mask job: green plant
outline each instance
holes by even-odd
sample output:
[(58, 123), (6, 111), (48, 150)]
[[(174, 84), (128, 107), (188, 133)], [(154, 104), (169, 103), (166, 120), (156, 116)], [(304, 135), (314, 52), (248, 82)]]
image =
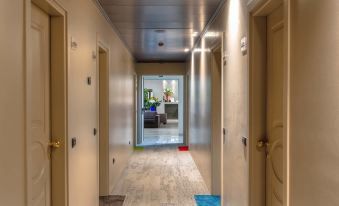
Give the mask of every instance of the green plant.
[(151, 94), (149, 94), (151, 90), (146, 88), (144, 88), (144, 108), (147, 110), (149, 110), (151, 106), (150, 107), (149, 100), (149, 95)]
[(159, 99), (155, 97), (151, 97), (148, 102), (150, 105), (150, 107), (154, 106), (152, 107), (156, 107), (160, 106), (162, 101), (159, 101)]
[(161, 105), (161, 101), (159, 101), (159, 99), (155, 97), (150, 97), (150, 92), (153, 90), (145, 88), (144, 89), (144, 108), (147, 110), (149, 110), (151, 106), (157, 107)]

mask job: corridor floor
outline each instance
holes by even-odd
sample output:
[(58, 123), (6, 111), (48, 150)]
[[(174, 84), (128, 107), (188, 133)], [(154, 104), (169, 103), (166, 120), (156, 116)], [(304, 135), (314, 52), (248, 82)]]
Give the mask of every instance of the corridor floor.
[(152, 148), (147, 148), (143, 151), (135, 151), (130, 160), (128, 165), (114, 190), (113, 194), (120, 195), (126, 195), (124, 206), (194, 206), (195, 202), (193, 198), (194, 194), (209, 194), (206, 185), (203, 180), (189, 152), (179, 152), (176, 147), (154, 147)]

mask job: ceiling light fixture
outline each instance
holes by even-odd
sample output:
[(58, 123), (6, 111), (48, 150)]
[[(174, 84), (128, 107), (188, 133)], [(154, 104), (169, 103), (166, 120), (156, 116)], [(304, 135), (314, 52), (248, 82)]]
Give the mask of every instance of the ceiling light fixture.
[(185, 48), (184, 50), (186, 53), (190, 51), (190, 49), (189, 48)]
[(218, 37), (221, 35), (217, 32), (206, 32), (204, 36), (205, 37)]

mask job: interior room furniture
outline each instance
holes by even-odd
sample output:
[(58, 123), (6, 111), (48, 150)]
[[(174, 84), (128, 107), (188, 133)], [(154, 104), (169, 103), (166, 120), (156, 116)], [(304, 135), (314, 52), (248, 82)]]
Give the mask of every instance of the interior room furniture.
[(154, 111), (145, 111), (144, 114), (144, 128), (159, 128), (160, 126), (160, 115), (156, 114), (158, 113)]

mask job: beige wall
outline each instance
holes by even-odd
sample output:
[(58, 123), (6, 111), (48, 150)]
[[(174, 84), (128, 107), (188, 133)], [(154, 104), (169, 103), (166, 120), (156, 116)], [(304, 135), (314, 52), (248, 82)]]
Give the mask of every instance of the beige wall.
[[(69, 43), (72, 36), (78, 42), (78, 48), (74, 50), (69, 48), (69, 70), (68, 74), (69, 110), (69, 138), (77, 137), (78, 143), (74, 149), (69, 148), (69, 184), (70, 193), (69, 198), (70, 206), (91, 206), (98, 205), (98, 138), (93, 136), (93, 128), (97, 127), (96, 89), (95, 85), (97, 76), (96, 69), (96, 61), (92, 59), (92, 52), (96, 50), (98, 35), (103, 44), (110, 49), (110, 189), (112, 189), (116, 181), (127, 162), (128, 158), (132, 151), (134, 116), (133, 82), (134, 68), (134, 60), (121, 41), (91, 0), (58, 0), (68, 13), (68, 33)], [(0, 20), (2, 27), (0, 35), (1, 84), (1, 100), (0, 104), (1, 112), (0, 118), (1, 122), (0, 177), (0, 205), (8, 205), (23, 206), (25, 193), (24, 146), (25, 141), (24, 134), (24, 94), (23, 39), (24, 35), (23, 30), (24, 23), (23, 12), (23, 1), (17, 0), (13, 1), (5, 0), (0, 2)], [(92, 87), (85, 84), (88, 76), (92, 76)], [(112, 165), (113, 156), (116, 163)]]
[[(189, 73), (190, 82), (188, 83), (190, 91), (189, 92), (189, 130), (189, 144), (191, 153), (210, 192), (211, 191), (212, 173), (211, 134), (211, 85), (211, 64), (210, 53), (206, 52), (194, 52), (190, 58), (191, 66)], [(205, 44), (205, 40), (198, 46), (203, 49), (208, 48)]]
[(245, 206), (249, 205), (249, 184), (248, 173), (249, 169), (248, 148), (244, 146), (241, 140), (242, 136), (248, 137), (249, 123), (249, 110), (248, 100), (249, 96), (248, 77), (248, 55), (243, 55), (240, 49), (240, 44), (241, 38), (248, 35), (248, 14), (246, 4), (247, 0), (231, 0), (226, 2), (225, 18), (226, 28), (224, 46), (224, 51), (227, 56), (227, 64), (224, 69), (224, 75), (223, 79), (224, 83), (224, 127), (226, 130), (226, 138), (223, 153), (224, 162), (223, 169), (223, 200), (224, 206), (236, 205), (241, 206)]
[(186, 75), (186, 69), (187, 71), (186, 64), (187, 63), (136, 63), (136, 71), (138, 75)]
[(1, 130), (0, 139), (0, 205), (9, 205), (24, 206), (25, 191), (24, 172), (25, 168), (24, 161), (24, 94), (23, 51), (23, 1), (3, 0), (0, 3), (0, 23), (1, 27), (0, 34), (0, 65), (1, 70), (0, 81), (0, 132)]
[[(224, 115), (223, 120), (226, 131), (226, 139), (223, 149), (223, 191), (224, 205), (234, 205), (245, 206), (249, 205), (249, 189), (248, 170), (249, 166), (248, 155), (248, 148), (244, 147), (241, 141), (242, 136), (248, 137), (248, 56), (241, 53), (240, 46), (240, 41), (242, 37), (248, 35), (248, 23), (247, 0), (231, 0), (226, 2), (223, 8), (218, 16), (210, 26), (207, 32), (219, 32), (221, 37), (224, 31), (223, 54), (227, 56), (227, 65), (223, 67)], [(211, 81), (210, 70), (211, 70), (210, 57), (210, 50), (214, 44), (216, 39), (208, 38), (204, 38), (195, 48), (201, 48), (203, 52), (194, 52), (194, 59), (191, 63), (190, 84), (190, 130), (189, 135), (191, 150), (194, 159), (208, 186), (210, 187), (211, 181), (211, 133), (209, 120), (211, 113), (210, 105), (212, 100), (210, 99)]]
[(339, 155), (338, 151), (339, 141), (338, 135), (339, 131), (339, 98), (338, 94), (339, 88), (339, 64), (338, 60), (339, 52), (339, 2), (336, 0), (321, 1), (317, 0), (296, 0), (294, 5), (292, 35), (292, 43), (293, 47), (292, 54), (291, 76), (290, 147), (290, 156), (291, 165), (290, 169), (291, 181), (291, 206), (310, 205), (314, 206), (331, 205), (339, 205)]

